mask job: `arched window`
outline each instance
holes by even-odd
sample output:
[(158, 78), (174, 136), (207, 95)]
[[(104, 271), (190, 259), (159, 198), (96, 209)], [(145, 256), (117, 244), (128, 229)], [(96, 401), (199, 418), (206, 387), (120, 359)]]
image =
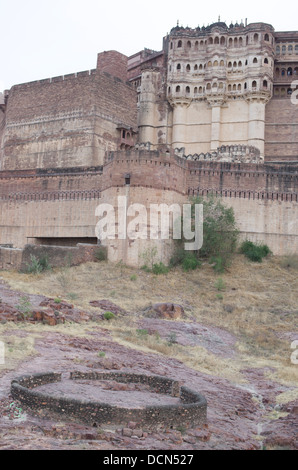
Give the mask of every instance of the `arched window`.
[(292, 54), (293, 50), (293, 46), (291, 45), (289, 45), (288, 48), (288, 53), (291, 54)]
[(239, 39), (239, 47), (242, 47), (243, 45), (243, 39), (241, 36)]
[(231, 38), (229, 38), (229, 46), (231, 47), (233, 44), (233, 39)]
[(236, 84), (233, 84), (233, 91), (236, 91)]
[(244, 88), (246, 91), (247, 87), (247, 82), (245, 82), (244, 84)]
[(267, 89), (268, 88), (268, 84), (267, 80), (263, 80), (263, 88)]
[(194, 94), (196, 95), (198, 93), (198, 89), (196, 86), (194, 89)]
[(294, 75), (298, 75), (298, 67), (295, 67), (294, 71)]
[(279, 55), (280, 53), (280, 46), (276, 46), (276, 54)]
[(252, 87), (254, 90), (257, 86), (257, 82), (254, 80), (252, 83)]
[(203, 88), (201, 85), (199, 88), (199, 93), (202, 93), (203, 92)]
[(223, 36), (221, 36), (220, 40), (220, 44), (223, 45), (225, 44), (225, 37)]
[(210, 60), (207, 65), (208, 67), (212, 67), (212, 62)]
[(241, 84), (238, 84), (238, 88), (237, 86), (238, 91), (241, 91), (241, 87), (242, 89)]
[(228, 91), (231, 91), (232, 88), (230, 84), (228, 86)]
[(265, 58), (264, 60), (264, 64), (268, 64), (269, 62), (268, 63), (268, 58)]
[(238, 39), (236, 38), (234, 38), (234, 47), (238, 47)]
[(199, 42), (197, 40), (195, 43), (195, 50), (198, 50), (199, 46)]
[(173, 49), (173, 42), (171, 42), (170, 45), (170, 49)]
[(187, 64), (186, 69), (187, 72), (190, 72), (191, 69), (190, 64)]
[(216, 59), (213, 63), (213, 67), (217, 67), (218, 66), (218, 62)]
[(168, 87), (168, 93), (170, 96), (171, 92), (171, 87)]
[(219, 85), (219, 89), (223, 89), (223, 82), (220, 82)]
[(277, 67), (275, 70), (276, 77), (277, 75), (278, 77), (280, 73), (280, 69)]
[(224, 67), (224, 62), (222, 59), (220, 62), (220, 66), (223, 67)]
[(182, 46), (182, 42), (180, 39), (178, 42), (178, 46), (176, 47), (181, 48)]
[(257, 43), (259, 39), (259, 35), (256, 33), (255, 32), (253, 39), (254, 37), (254, 43)]
[(217, 82), (215, 82), (212, 84), (212, 88), (217, 88)]
[(232, 66), (232, 62), (228, 62), (228, 68), (231, 68)]
[(286, 89), (285, 88), (281, 88), (281, 97), (285, 97), (286, 95)]
[(293, 89), (289, 88), (287, 90), (287, 95), (291, 95), (292, 94), (292, 90)]
[(202, 70), (203, 69), (203, 65), (201, 63), (199, 66), (199, 70)]
[(287, 75), (290, 76), (292, 76), (293, 72), (291, 67), (288, 67), (287, 71)]
[(240, 60), (238, 63), (238, 67), (242, 67), (242, 62)]
[(295, 54), (298, 54), (298, 46), (296, 43), (295, 48)]
[(249, 41), (249, 37), (247, 35), (246, 37), (246, 45), (248, 45)]
[(204, 41), (202, 39), (200, 42), (200, 46), (202, 49), (204, 45)]
[(269, 35), (266, 33), (264, 37), (264, 40), (269, 42)]
[(248, 64), (248, 60), (245, 60), (245, 66), (249, 65)]
[(233, 63), (233, 68), (236, 68), (237, 67), (237, 63), (235, 60)]
[(187, 43), (187, 48), (190, 49), (191, 49), (191, 43), (189, 40)]
[(219, 44), (219, 38), (217, 35), (214, 40), (214, 44)]
[(195, 64), (194, 69), (196, 72), (198, 70), (198, 66), (199, 65)]
[(274, 94), (275, 96), (279, 96), (280, 93), (280, 89), (276, 87), (274, 89)]
[(177, 65), (177, 70), (180, 71), (181, 69), (181, 65), (179, 62)]
[(287, 70), (283, 69), (281, 71), (281, 76), (285, 76), (286, 75), (286, 71)]
[(285, 55), (286, 53), (286, 47), (284, 44), (282, 47), (282, 54)]
[(209, 39), (209, 44), (213, 44), (213, 39), (211, 36)]
[(180, 93), (181, 88), (180, 88), (179, 84), (177, 87), (176, 85), (176, 93)]
[(190, 87), (188, 86), (186, 86), (186, 94), (189, 94), (190, 92)]
[(253, 64), (257, 64), (258, 63), (258, 59), (255, 57), (253, 60)]
[(207, 90), (211, 90), (211, 85), (209, 82), (206, 87)]

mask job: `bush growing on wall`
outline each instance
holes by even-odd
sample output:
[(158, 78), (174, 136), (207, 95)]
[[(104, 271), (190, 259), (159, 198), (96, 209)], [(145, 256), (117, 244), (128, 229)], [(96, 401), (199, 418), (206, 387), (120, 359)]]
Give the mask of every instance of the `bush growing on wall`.
[[(171, 260), (171, 266), (181, 264), (185, 270), (194, 269), (200, 266), (199, 258), (204, 258), (213, 264), (215, 272), (223, 272), (229, 266), (233, 254), (236, 250), (238, 241), (239, 233), (237, 227), (233, 209), (225, 206), (221, 199), (210, 197), (206, 199), (199, 198), (192, 199), (193, 213), (195, 204), (203, 204), (203, 247), (197, 252), (184, 251), (183, 246), (184, 240), (177, 241), (176, 248)], [(198, 261), (196, 266), (195, 259)]]
[(270, 254), (271, 252), (268, 246), (264, 244), (255, 244), (252, 242), (248, 240), (246, 240), (241, 244), (240, 249), (240, 253), (244, 254), (247, 258), (254, 262), (262, 262), (263, 258), (264, 258)]

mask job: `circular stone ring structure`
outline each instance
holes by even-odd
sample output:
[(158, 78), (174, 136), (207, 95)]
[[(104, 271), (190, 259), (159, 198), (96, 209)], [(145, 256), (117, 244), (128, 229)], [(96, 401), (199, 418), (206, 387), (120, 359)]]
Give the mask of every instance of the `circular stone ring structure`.
[(22, 404), (34, 409), (40, 409), (44, 408), (75, 419), (90, 425), (97, 426), (108, 424), (125, 424), (131, 421), (137, 422), (142, 428), (167, 427), (185, 426), (185, 427), (205, 425), (207, 418), (207, 402), (204, 396), (182, 385), (177, 381), (166, 377), (150, 375), (119, 372), (89, 372), (85, 373), (76, 371), (70, 373), (69, 380), (103, 381), (108, 380), (128, 384), (139, 384), (147, 386), (152, 392), (177, 398), (177, 404), (163, 404), (153, 405), (147, 405), (135, 408), (129, 408), (112, 405), (106, 402), (100, 402), (85, 400), (62, 396), (53, 396), (37, 390), (40, 386), (62, 381), (62, 374), (51, 372), (23, 376), (15, 379), (11, 383), (11, 393), (14, 399), (19, 400)]

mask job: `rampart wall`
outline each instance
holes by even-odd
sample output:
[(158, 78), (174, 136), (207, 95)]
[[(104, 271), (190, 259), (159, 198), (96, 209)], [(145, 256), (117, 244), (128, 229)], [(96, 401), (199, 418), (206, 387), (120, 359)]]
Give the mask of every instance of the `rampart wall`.
[(57, 168), (102, 165), (106, 150), (117, 150), (120, 137), (119, 124), (137, 128), (136, 92), (128, 83), (99, 70), (92, 70), (13, 86), (9, 93), (6, 111), (6, 122), (0, 154), (3, 170), (10, 170), (40, 168)]
[[(183, 204), (191, 197), (212, 195), (222, 197), (227, 206), (233, 206), (242, 236), (267, 243), (275, 254), (298, 252), (298, 177), (297, 166), (293, 164), (272, 164), (236, 163), (186, 160), (171, 153), (140, 151), (109, 152), (103, 167), (67, 169), (56, 169), (9, 172), (0, 172), (1, 191), (0, 206), (0, 244), (10, 244), (19, 249), (30, 243), (45, 244), (44, 240), (52, 240), (50, 244), (55, 244), (55, 240), (71, 239), (75, 242), (85, 239), (95, 238), (95, 229), (98, 219), (94, 213), (99, 203), (107, 203), (117, 207), (117, 196), (125, 196), (128, 205), (137, 203), (149, 208), (150, 204)], [(139, 265), (139, 255), (149, 246), (147, 240), (116, 240), (110, 241), (108, 249), (109, 257), (113, 262), (122, 260), (128, 264)], [(164, 263), (170, 254), (170, 247), (164, 242), (160, 251)]]
[(298, 161), (298, 105), (294, 105), (289, 97), (279, 99), (275, 98), (270, 101), (266, 106), (265, 133), (265, 154), (267, 162), (276, 160), (283, 161)]
[(32, 256), (39, 260), (45, 256), (52, 268), (66, 266), (64, 265), (74, 266), (91, 261), (95, 261), (98, 250), (103, 250), (103, 256), (106, 256), (105, 249), (96, 245), (86, 244), (78, 244), (74, 247), (64, 246), (50, 246), (26, 245), (23, 250), (9, 247), (0, 247), (0, 269), (7, 270), (11, 270), (26, 271), (32, 264)]

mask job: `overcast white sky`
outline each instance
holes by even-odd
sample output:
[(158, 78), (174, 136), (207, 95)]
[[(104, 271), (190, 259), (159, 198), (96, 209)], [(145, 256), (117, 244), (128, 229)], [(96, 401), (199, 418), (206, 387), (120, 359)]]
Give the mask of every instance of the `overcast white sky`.
[(211, 1), (187, 0), (150, 0), (146, 2), (134, 0), (121, 1), (83, 0), (0, 0), (0, 33), (1, 37), (0, 76), (0, 92), (16, 84), (96, 68), (97, 52), (115, 49), (127, 55), (132, 55), (145, 47), (157, 50), (162, 49), (162, 39), (179, 20), (180, 25), (193, 27), (207, 25), (217, 21), (219, 16), (228, 24), (247, 19), (249, 23), (259, 21), (269, 23), (278, 31), (289, 31), (298, 30), (297, 3), (292, 0), (285, 3), (274, 1), (269, 2), (252, 0), (245, 2), (215, 0)]

